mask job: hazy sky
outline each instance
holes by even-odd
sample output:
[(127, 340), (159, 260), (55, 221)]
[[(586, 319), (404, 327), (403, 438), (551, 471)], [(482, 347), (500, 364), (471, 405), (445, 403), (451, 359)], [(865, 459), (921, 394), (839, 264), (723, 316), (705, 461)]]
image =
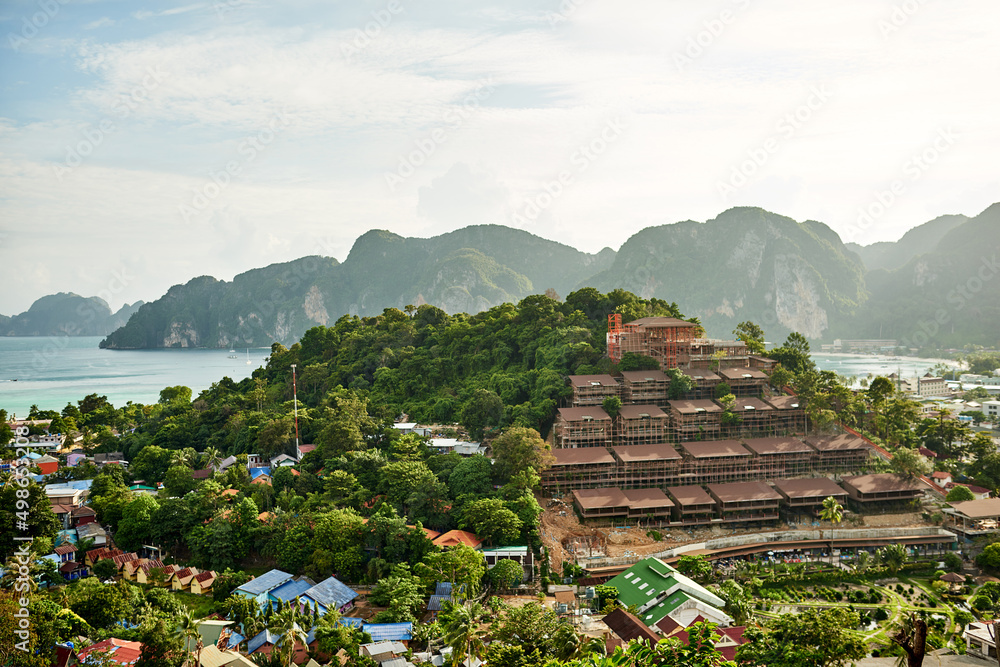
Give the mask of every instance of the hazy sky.
[(345, 259), (356, 236), (375, 227), (410, 236), (430, 236), (478, 222), (510, 225), (592, 252), (620, 244), (641, 228), (687, 219), (708, 220), (733, 205), (757, 205), (799, 220), (817, 219), (859, 243), (896, 239), (907, 229), (944, 213), (976, 214), (1000, 198), (1000, 4), (994, 0), (842, 0), (822, 3), (802, 0), (640, 1), (580, 0), (490, 3), (453, 0), (141, 2), (134, 0), (6, 0), (0, 7), (0, 286), (0, 314), (20, 313), (38, 296), (63, 290), (108, 297), (112, 304), (158, 298), (171, 285), (205, 274), (227, 279), (247, 269), (314, 253)]

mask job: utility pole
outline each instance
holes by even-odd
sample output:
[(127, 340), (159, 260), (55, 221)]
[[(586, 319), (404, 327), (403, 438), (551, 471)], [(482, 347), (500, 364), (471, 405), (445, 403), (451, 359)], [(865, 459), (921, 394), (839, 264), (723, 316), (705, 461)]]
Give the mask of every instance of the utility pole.
[(295, 368), (296, 370), (296, 364), (291, 364), (293, 375), (293, 397), (294, 415), (296, 439), (296, 456), (299, 456), (299, 431), (297, 417), (297, 389)]

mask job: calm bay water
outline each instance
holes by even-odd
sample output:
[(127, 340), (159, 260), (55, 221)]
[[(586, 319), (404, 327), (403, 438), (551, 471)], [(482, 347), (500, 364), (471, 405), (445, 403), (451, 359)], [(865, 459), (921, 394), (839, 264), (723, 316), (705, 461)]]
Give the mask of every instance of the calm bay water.
[(30, 405), (35, 404), (42, 409), (60, 410), (69, 402), (76, 402), (92, 392), (104, 395), (117, 407), (128, 402), (153, 403), (158, 400), (160, 390), (167, 386), (183, 385), (190, 387), (195, 395), (226, 376), (236, 381), (249, 377), (253, 370), (264, 365), (269, 349), (249, 349), (251, 364), (247, 365), (247, 350), (242, 348), (235, 352), (238, 358), (229, 360), (229, 350), (178, 349), (137, 350), (133, 351), (103, 350), (98, 347), (101, 337), (0, 337), (0, 407), (19, 416), (27, 416)]
[[(116, 406), (129, 402), (152, 403), (158, 400), (160, 390), (167, 386), (182, 385), (190, 387), (195, 395), (226, 376), (238, 381), (250, 376), (253, 370), (265, 364), (269, 348), (250, 349), (249, 354), (252, 364), (246, 364), (247, 350), (236, 350), (237, 359), (231, 359), (229, 350), (169, 349), (124, 351), (99, 349), (100, 337), (0, 337), (0, 407), (19, 416), (26, 416), (32, 403), (43, 409), (61, 410), (68, 402), (76, 402), (92, 392), (104, 395)], [(831, 355), (815, 354), (812, 358), (821, 370), (833, 370), (846, 377), (854, 376), (859, 379), (868, 375), (887, 375), (900, 369), (905, 377), (926, 373), (938, 360), (861, 355)]]

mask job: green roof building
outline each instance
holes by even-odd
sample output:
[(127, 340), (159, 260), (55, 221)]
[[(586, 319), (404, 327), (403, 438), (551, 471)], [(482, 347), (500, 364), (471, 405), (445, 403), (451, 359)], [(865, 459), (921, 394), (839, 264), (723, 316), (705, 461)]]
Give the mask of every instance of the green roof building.
[[(732, 619), (723, 612), (724, 600), (684, 575), (660, 559), (651, 557), (637, 563), (621, 574), (608, 581), (607, 585), (617, 588), (620, 601), (624, 606), (637, 609), (636, 616), (648, 626), (655, 626), (668, 615), (675, 616), (690, 616), (692, 621), (698, 615), (724, 626), (731, 624)], [(681, 622), (685, 628), (689, 623)]]

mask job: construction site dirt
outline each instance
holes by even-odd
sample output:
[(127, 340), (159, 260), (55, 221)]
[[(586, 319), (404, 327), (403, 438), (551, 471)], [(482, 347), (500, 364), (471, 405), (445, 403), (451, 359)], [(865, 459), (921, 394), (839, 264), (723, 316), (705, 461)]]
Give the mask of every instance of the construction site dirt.
[[(542, 542), (550, 558), (550, 566), (553, 572), (561, 574), (563, 561), (574, 562), (581, 558), (581, 566), (588, 557), (606, 558), (634, 558), (638, 561), (645, 557), (687, 544), (703, 542), (710, 539), (728, 535), (747, 534), (778, 528), (785, 530), (808, 527), (783, 522), (778, 526), (770, 525), (765, 528), (737, 530), (719, 525), (695, 529), (664, 526), (594, 526), (581, 524), (572, 504), (572, 495), (559, 498), (538, 498), (539, 502), (544, 511), (540, 518), (540, 530)], [(862, 522), (841, 527), (912, 527), (929, 525), (918, 512), (862, 516)]]

